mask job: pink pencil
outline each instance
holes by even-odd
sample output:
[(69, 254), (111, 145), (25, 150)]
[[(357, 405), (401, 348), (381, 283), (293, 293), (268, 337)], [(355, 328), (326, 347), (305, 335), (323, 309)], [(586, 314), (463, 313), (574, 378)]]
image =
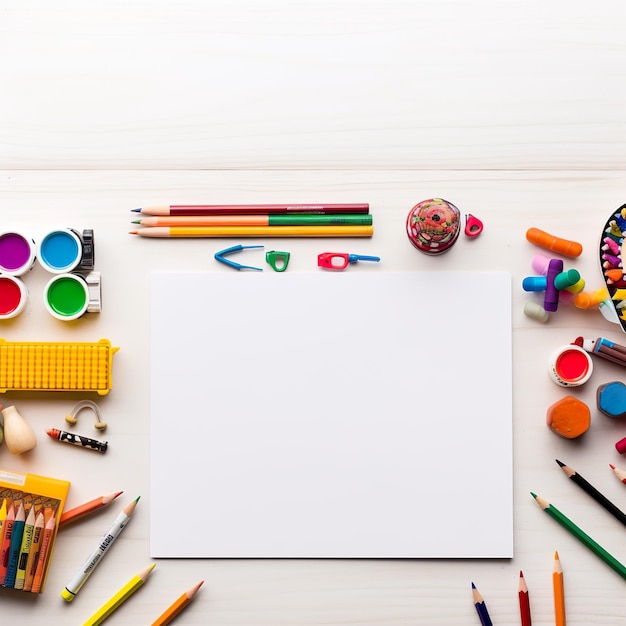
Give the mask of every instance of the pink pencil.
[(230, 205), (165, 205), (146, 207), (132, 210), (145, 215), (162, 216), (184, 215), (189, 216), (209, 215), (278, 214), (294, 213), (311, 214), (354, 213), (369, 213), (369, 203), (346, 204), (326, 203), (312, 203), (310, 204), (252, 204)]

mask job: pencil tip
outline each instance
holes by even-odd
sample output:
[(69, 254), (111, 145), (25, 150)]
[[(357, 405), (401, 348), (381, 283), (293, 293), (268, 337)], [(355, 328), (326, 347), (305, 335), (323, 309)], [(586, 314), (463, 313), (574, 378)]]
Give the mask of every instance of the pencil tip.
[(558, 551), (555, 551), (554, 555), (554, 559), (557, 560), (559, 560), (559, 556)]
[(537, 495), (535, 493), (531, 492), (530, 491), (531, 496), (536, 499), (537, 497)]
[(523, 576), (523, 572), (521, 569), (519, 573), (520, 578), (521, 578), (525, 577)]
[(563, 467), (566, 465), (560, 461), (561, 460), (555, 459), (556, 463), (561, 467)]
[(614, 470), (615, 469), (617, 468), (613, 465), (614, 464), (609, 463), (610, 468)]
[(141, 208), (134, 208), (136, 209), (132, 209), (131, 212), (141, 212)]
[(476, 587), (473, 581), (471, 584), (472, 589), (476, 589)]
[(137, 503), (139, 500), (141, 496), (138, 496), (135, 500), (134, 502)]
[(141, 220), (132, 220), (131, 223), (134, 224), (141, 224)]
[(138, 233), (138, 231), (134, 230), (136, 231), (129, 231), (129, 234), (133, 235), (137, 235)]

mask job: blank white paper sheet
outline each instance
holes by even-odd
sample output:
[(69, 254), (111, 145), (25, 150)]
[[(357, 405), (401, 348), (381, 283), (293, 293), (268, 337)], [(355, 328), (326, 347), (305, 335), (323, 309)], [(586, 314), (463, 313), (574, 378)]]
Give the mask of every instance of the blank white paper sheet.
[(513, 557), (511, 276), (501, 272), (385, 272), (348, 269), (342, 272), (154, 273), (151, 278), (151, 556), (187, 558), (508, 558)]

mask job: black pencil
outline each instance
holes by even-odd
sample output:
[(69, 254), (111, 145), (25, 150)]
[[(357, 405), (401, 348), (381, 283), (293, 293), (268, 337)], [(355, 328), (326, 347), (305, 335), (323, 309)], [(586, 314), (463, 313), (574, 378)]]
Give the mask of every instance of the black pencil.
[(626, 526), (626, 514), (623, 512), (592, 485), (579, 474), (570, 467), (561, 462), (557, 459), (557, 463), (568, 477), (624, 525)]

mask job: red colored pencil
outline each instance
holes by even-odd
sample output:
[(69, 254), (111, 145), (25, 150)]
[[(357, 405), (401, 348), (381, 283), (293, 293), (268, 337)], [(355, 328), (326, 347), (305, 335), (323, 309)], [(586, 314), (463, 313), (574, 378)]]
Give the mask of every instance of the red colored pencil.
[(519, 585), (518, 589), (520, 613), (521, 622), (521, 626), (531, 626), (532, 623), (531, 618), (528, 589), (522, 572), (520, 569), (519, 578)]
[(611, 464), (609, 464), (611, 468), (614, 472), (617, 477), (621, 482), (626, 484), (626, 471), (620, 469)]
[(86, 515), (95, 511), (107, 505), (120, 495), (122, 491), (117, 492), (102, 496), (64, 512), (61, 516), (59, 525), (62, 526), (65, 524), (75, 521)]
[(328, 203), (309, 203), (307, 204), (252, 204), (230, 205), (165, 205), (139, 208), (132, 211), (146, 215), (161, 216), (187, 215), (198, 215), (269, 214), (284, 214), (289, 213), (312, 214), (355, 213), (369, 213), (369, 203), (344, 204)]

